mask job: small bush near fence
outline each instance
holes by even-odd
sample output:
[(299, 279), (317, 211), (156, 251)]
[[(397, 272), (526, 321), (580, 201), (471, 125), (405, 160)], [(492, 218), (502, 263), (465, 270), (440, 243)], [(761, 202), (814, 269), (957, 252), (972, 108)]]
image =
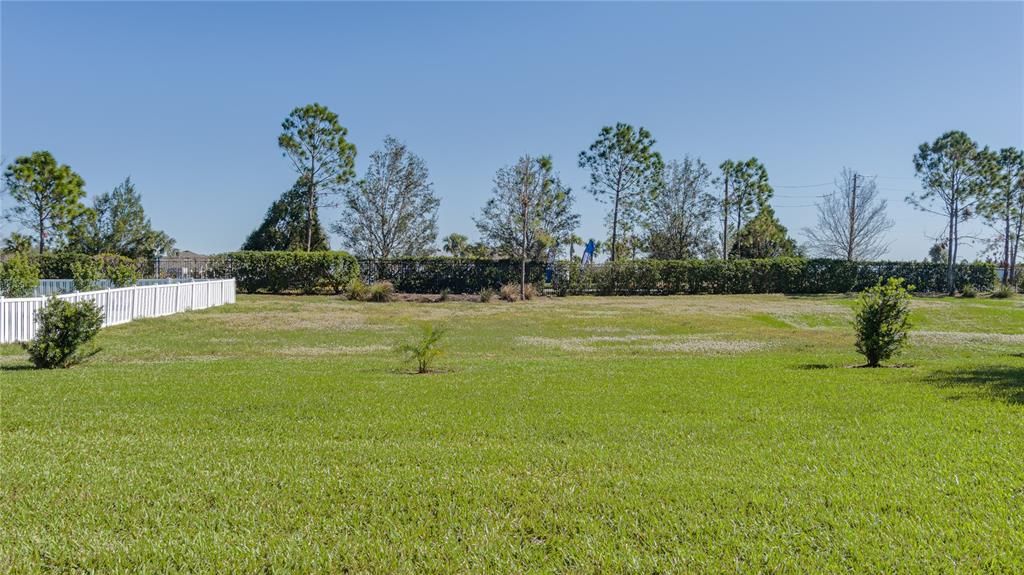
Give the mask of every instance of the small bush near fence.
[[(555, 267), (554, 290), (561, 295), (584, 294), (619, 295), (786, 293), (801, 294), (824, 293), (843, 293), (861, 291), (891, 277), (901, 278), (923, 292), (945, 292), (946, 268), (944, 264), (905, 262), (850, 262), (835, 260), (780, 258), (761, 260), (691, 260), (687, 261), (643, 260), (616, 262), (582, 268), (578, 263), (560, 262)], [(969, 286), (979, 290), (990, 290), (996, 281), (995, 267), (990, 264), (966, 264), (958, 266), (958, 288)]]
[(98, 334), (103, 322), (103, 313), (99, 306), (92, 301), (84, 301), (73, 303), (53, 297), (37, 313), (38, 330), (34, 339), (24, 346), (33, 364), (38, 368), (65, 368), (79, 363), (96, 352), (83, 349)]
[(40, 282), (38, 267), (23, 256), (14, 256), (0, 263), (0, 297), (17, 298), (31, 296), (35, 288)]
[[(360, 272), (364, 281), (371, 283), (379, 281), (390, 281), (398, 291), (408, 293), (439, 293), (445, 289), (451, 293), (474, 294), (486, 289), (497, 290), (507, 283), (519, 284), (521, 271), (520, 262), (512, 260), (499, 260), (468, 258), (428, 257), (379, 260), (360, 260)], [(545, 264), (541, 262), (530, 262), (527, 266), (527, 281), (531, 283), (543, 283)]]
[(239, 290), (250, 293), (261, 292), (278, 293), (295, 291), (309, 294), (326, 291), (341, 293), (359, 274), (359, 265), (354, 257), (344, 252), (265, 252), (243, 251), (214, 256), (212, 264), (214, 277), (235, 277)]

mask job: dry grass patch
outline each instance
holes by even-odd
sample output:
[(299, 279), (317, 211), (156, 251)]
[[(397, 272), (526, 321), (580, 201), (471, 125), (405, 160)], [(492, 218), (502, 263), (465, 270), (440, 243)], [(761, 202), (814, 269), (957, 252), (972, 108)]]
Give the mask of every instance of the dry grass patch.
[(718, 355), (747, 353), (767, 349), (769, 343), (750, 340), (735, 340), (706, 335), (683, 336), (638, 334), (612, 335), (562, 338), (533, 336), (519, 337), (518, 341), (530, 345), (570, 352), (594, 352), (601, 351), (644, 352), (642, 351), (681, 353), (701, 355)]
[(380, 325), (367, 323), (365, 315), (353, 311), (334, 308), (315, 311), (304, 310), (300, 311), (249, 312), (239, 313), (213, 314), (202, 318), (206, 322), (231, 329), (259, 331), (326, 330), (336, 332), (364, 330), (384, 331), (393, 330), (393, 326)]
[(344, 355), (356, 355), (378, 353), (389, 351), (392, 348), (386, 345), (374, 344), (373, 345), (351, 346), (332, 346), (328, 347), (306, 346), (289, 346), (278, 349), (271, 350), (272, 354), (277, 356), (294, 357), (314, 357)]
[(928, 331), (911, 331), (911, 338), (913, 342), (934, 345), (948, 345), (953, 346), (961, 344), (1004, 345), (1024, 345), (1024, 334), (1007, 334), (972, 332)]

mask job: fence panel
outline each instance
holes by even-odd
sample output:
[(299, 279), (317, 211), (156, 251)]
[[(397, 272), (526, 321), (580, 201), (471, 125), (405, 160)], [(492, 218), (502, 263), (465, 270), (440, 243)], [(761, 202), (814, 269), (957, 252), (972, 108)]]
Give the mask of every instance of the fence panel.
[[(169, 315), (195, 309), (203, 309), (235, 302), (235, 279), (164, 283), (95, 291), (71, 293), (55, 296), (68, 302), (93, 301), (104, 311), (103, 327), (126, 323), (136, 319)], [(45, 306), (47, 297), (0, 299), (0, 344), (32, 340), (36, 333), (35, 317), (38, 310)]]

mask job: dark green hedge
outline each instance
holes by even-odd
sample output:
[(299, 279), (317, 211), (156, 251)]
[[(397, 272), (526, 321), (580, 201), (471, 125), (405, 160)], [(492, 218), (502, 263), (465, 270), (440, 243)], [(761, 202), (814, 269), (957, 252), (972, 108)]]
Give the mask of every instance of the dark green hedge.
[(277, 293), (293, 291), (308, 293), (323, 291), (341, 292), (359, 273), (359, 265), (354, 257), (344, 252), (288, 252), (284, 251), (268, 252), (242, 251), (213, 256), (211, 267), (214, 277), (234, 277), (239, 291), (250, 293), (262, 292)]
[[(641, 260), (601, 264), (581, 269), (578, 263), (558, 262), (554, 282), (556, 292), (562, 294), (603, 294), (608, 295), (659, 294), (828, 293), (842, 293), (862, 290), (875, 284), (878, 280), (893, 277), (903, 278), (919, 292), (945, 292), (946, 268), (944, 264), (908, 262), (848, 262), (839, 260), (781, 258), (761, 260), (689, 260), (685, 261)], [(989, 290), (994, 286), (996, 278), (994, 265), (978, 263), (958, 266), (958, 289), (970, 284), (980, 290)]]
[[(425, 258), (405, 258), (381, 260), (360, 260), (360, 270), (363, 280), (368, 283), (385, 280), (393, 283), (398, 291), (409, 293), (438, 293), (444, 290), (454, 293), (476, 293), (486, 288), (497, 289), (506, 284), (520, 282), (521, 266), (520, 261), (469, 258), (429, 257)], [(531, 283), (543, 283), (545, 264), (538, 262), (528, 262), (527, 267), (527, 280)]]

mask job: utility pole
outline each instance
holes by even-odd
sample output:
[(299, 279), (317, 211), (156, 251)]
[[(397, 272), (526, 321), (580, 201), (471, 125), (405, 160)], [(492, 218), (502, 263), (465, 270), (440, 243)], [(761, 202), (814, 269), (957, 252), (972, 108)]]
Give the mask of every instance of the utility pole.
[(857, 181), (858, 175), (855, 171), (853, 175), (852, 194), (849, 209), (848, 224), (849, 228), (847, 242), (848, 240), (847, 251), (847, 261), (853, 261), (854, 255), (856, 229), (857, 207)]

